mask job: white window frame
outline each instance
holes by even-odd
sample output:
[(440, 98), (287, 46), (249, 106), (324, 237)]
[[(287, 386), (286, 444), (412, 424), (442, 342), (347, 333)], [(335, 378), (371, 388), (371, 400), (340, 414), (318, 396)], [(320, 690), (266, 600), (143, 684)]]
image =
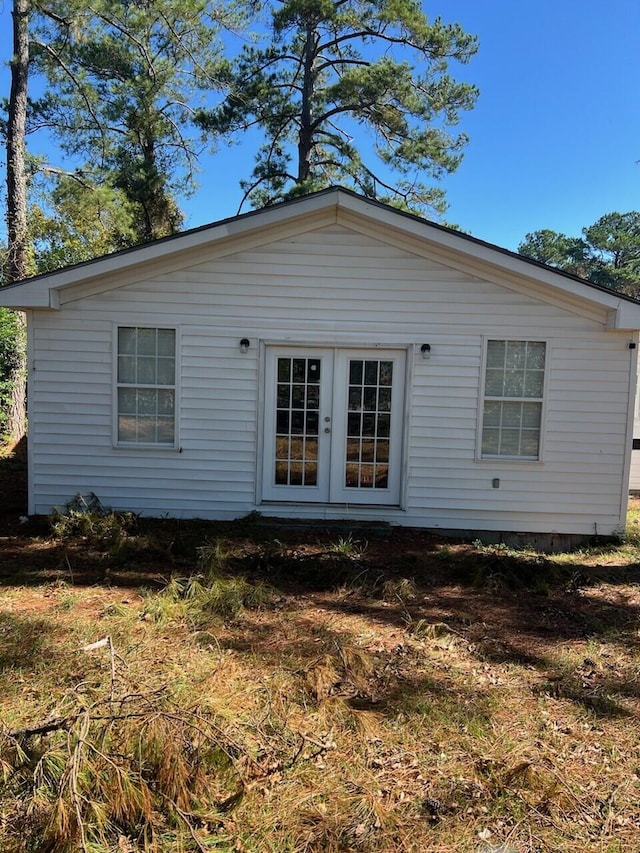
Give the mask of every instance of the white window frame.
[[(181, 368), (180, 364), (181, 342), (180, 327), (174, 324), (163, 324), (128, 321), (119, 323), (113, 324), (112, 345), (112, 444), (115, 449), (167, 451), (173, 452), (180, 449), (179, 427), (180, 423), (179, 413), (180, 409), (180, 384)], [(150, 329), (167, 329), (175, 332), (175, 372), (173, 385), (147, 385), (143, 383), (136, 385), (118, 382), (118, 333), (121, 328)], [(174, 443), (120, 441), (118, 437), (118, 419), (119, 415), (118, 400), (118, 391), (119, 387), (147, 387), (151, 389), (165, 390), (174, 389)]]
[[(499, 333), (483, 336), (483, 343), (479, 394), (478, 417), (476, 440), (476, 462), (493, 464), (502, 462), (532, 465), (539, 464), (544, 461), (544, 442), (546, 419), (546, 405), (548, 393), (548, 383), (551, 359), (551, 348), (549, 340), (541, 336), (524, 337), (520, 336), (505, 336)], [(542, 398), (520, 397), (511, 397), (489, 398), (502, 402), (541, 402), (538, 456), (482, 455), (482, 440), (484, 421), (484, 408), (487, 398), (485, 394), (488, 347), (490, 341), (508, 342), (545, 343), (545, 363), (542, 394)]]

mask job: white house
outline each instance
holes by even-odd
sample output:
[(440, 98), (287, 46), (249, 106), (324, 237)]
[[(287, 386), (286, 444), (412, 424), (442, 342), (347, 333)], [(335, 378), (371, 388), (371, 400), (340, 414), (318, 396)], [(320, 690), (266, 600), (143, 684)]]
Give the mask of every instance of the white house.
[(625, 523), (632, 442), (640, 304), (470, 237), (335, 188), (6, 287), (0, 293), (0, 303), (28, 313), (29, 391), (29, 513), (46, 513), (80, 493), (94, 492), (106, 506), (158, 516), (232, 519), (253, 511), (287, 518), (372, 520), (451, 531), (490, 531), (494, 535), (566, 534), (574, 538), (615, 533)]

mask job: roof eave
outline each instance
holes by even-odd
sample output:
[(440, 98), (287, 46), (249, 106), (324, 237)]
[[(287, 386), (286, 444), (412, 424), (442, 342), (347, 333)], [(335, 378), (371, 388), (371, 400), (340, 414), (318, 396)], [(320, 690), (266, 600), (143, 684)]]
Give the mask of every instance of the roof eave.
[(377, 221), (392, 230), (410, 235), (435, 247), (465, 256), (487, 268), (549, 286), (577, 299), (605, 309), (608, 319), (606, 328), (620, 330), (640, 330), (640, 304), (622, 295), (599, 287), (576, 277), (532, 261), (517, 254), (441, 225), (435, 224), (340, 188), (331, 188), (308, 196), (204, 226), (147, 244), (0, 288), (0, 306), (19, 309), (58, 309), (60, 304), (59, 294), (62, 289), (102, 276), (126, 274), (127, 270), (167, 258), (178, 253), (187, 255), (206, 246), (316, 213), (334, 207), (338, 215), (340, 209)]

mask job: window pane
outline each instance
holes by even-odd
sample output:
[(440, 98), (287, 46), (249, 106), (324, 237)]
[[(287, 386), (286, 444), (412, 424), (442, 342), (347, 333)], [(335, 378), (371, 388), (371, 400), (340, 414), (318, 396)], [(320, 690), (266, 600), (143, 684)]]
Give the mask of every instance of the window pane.
[(522, 397), (524, 394), (524, 375), (523, 371), (517, 370), (511, 370), (507, 369), (505, 372), (504, 387), (504, 391), (503, 396), (508, 397)]
[(362, 465), (360, 468), (360, 482), (359, 484), (360, 488), (373, 488), (374, 484), (374, 465)]
[(157, 360), (157, 384), (162, 385), (175, 385), (175, 358), (162, 357)]
[(539, 430), (529, 429), (522, 430), (521, 441), (521, 455), (526, 456), (537, 457), (539, 453)]
[(484, 421), (485, 426), (500, 426), (502, 405), (500, 402), (494, 401), (486, 401), (484, 405)]
[(380, 463), (381, 462), (388, 462), (389, 458), (389, 439), (378, 439), (377, 443), (376, 452), (376, 461)]
[(362, 441), (361, 456), (360, 461), (365, 462), (374, 462), (375, 446), (375, 441), (366, 439)]
[(118, 382), (132, 384), (134, 384), (136, 380), (136, 376), (135, 372), (136, 368), (136, 364), (135, 357), (129, 356), (118, 356)]
[(378, 379), (378, 361), (365, 361), (364, 380), (364, 384), (369, 386), (373, 385), (377, 385)]
[(504, 395), (504, 371), (502, 370), (487, 368), (486, 374), (485, 393), (488, 396), (500, 397)]
[(390, 415), (386, 414), (380, 414), (377, 419), (377, 433), (378, 437), (390, 437)]
[(357, 488), (359, 484), (359, 465), (350, 463), (345, 466), (345, 488)]
[(141, 384), (156, 384), (156, 359), (153, 357), (143, 357), (141, 356), (137, 358), (137, 376), (136, 381)]
[(377, 397), (376, 388), (364, 388), (364, 411), (376, 411), (377, 407)]
[(318, 383), (320, 380), (320, 359), (308, 359), (308, 366), (307, 381), (311, 383)]
[(380, 488), (380, 489), (388, 487), (388, 476), (389, 466), (385, 464), (383, 465), (376, 465), (375, 470), (375, 488)]
[(155, 356), (156, 352), (156, 329), (139, 328), (138, 331), (138, 338), (137, 351), (138, 355), (149, 356)]
[(175, 329), (157, 329), (157, 354), (160, 356), (175, 356)]
[(352, 438), (347, 441), (346, 460), (348, 462), (358, 462), (360, 458), (360, 440)]
[(292, 408), (297, 409), (305, 409), (305, 385), (292, 385)]
[(371, 437), (375, 436), (376, 416), (372, 414), (365, 414), (363, 416), (362, 435), (364, 436)]
[(280, 436), (276, 438), (275, 447), (275, 458), (280, 460), (281, 459), (289, 459), (289, 438)]
[(361, 433), (361, 414), (349, 414), (347, 424), (347, 434), (350, 436), (360, 437)]
[(501, 431), (500, 444), (500, 455), (513, 456), (519, 456), (519, 445), (520, 433), (519, 429), (504, 429)]
[(290, 408), (290, 390), (291, 386), (287, 384), (279, 384), (277, 387), (277, 408)]
[(122, 388), (118, 388), (118, 414), (136, 414), (136, 408), (137, 394), (136, 389)]
[(136, 418), (132, 415), (123, 415), (118, 416), (118, 442), (136, 442)]
[(362, 407), (362, 389), (359, 387), (352, 387), (349, 390), (348, 405), (349, 411), (360, 411)]
[(516, 403), (504, 402), (502, 405), (502, 412), (501, 423), (502, 427), (510, 427), (519, 428), (521, 424), (522, 407), (522, 403)]
[(291, 364), (290, 359), (286, 358), (278, 358), (278, 382), (290, 382)]
[(518, 369), (522, 370), (525, 367), (527, 346), (526, 342), (520, 341), (508, 341), (506, 345), (506, 360), (505, 365), (507, 370)]
[(528, 342), (526, 365), (527, 369), (537, 369), (544, 370), (545, 364), (545, 360), (546, 346), (545, 342)]
[(307, 388), (307, 409), (319, 409), (319, 404), (320, 390), (318, 385), (308, 385)]
[(482, 436), (482, 455), (497, 455), (499, 450), (499, 445), (500, 429), (485, 427)]
[(352, 385), (358, 385), (362, 384), (363, 368), (363, 361), (353, 361), (353, 359), (350, 363), (349, 383)]
[(525, 383), (523, 396), (541, 398), (543, 394), (544, 372), (535, 370), (537, 371), (528, 371), (525, 375)]
[(305, 379), (306, 371), (306, 360), (297, 358), (292, 360), (293, 362), (293, 381), (295, 382), (304, 383)]
[(527, 403), (522, 404), (523, 413), (522, 416), (522, 423), (523, 427), (534, 428), (540, 429), (541, 421), (542, 403)]
[(492, 368), (503, 368), (505, 361), (505, 341), (488, 341), (487, 352), (487, 367)]
[(158, 417), (157, 428), (157, 440), (159, 443), (170, 444), (174, 443), (174, 417)]
[(286, 411), (278, 411), (276, 415), (276, 430), (278, 434), (289, 434), (289, 413)]
[(304, 474), (304, 485), (309, 486), (313, 486), (317, 485), (317, 465), (314, 463), (305, 465)]
[(124, 355), (134, 355), (136, 352), (136, 329), (129, 327), (120, 327), (118, 330), (118, 353)]
[(138, 413), (142, 415), (156, 415), (157, 394), (156, 390), (140, 389), (138, 392)]
[(147, 443), (156, 443), (156, 421), (155, 417), (139, 417), (137, 421), (137, 441)]
[(380, 380), (379, 384), (382, 386), (392, 386), (393, 368), (393, 362), (389, 361), (381, 361), (380, 364)]

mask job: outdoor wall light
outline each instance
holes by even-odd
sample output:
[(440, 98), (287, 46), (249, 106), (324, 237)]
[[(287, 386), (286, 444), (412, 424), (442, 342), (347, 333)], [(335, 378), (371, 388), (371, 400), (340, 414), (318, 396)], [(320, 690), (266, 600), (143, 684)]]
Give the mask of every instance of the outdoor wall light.
[(430, 344), (426, 343), (423, 343), (420, 349), (423, 359), (429, 359), (431, 354), (431, 348)]
[(240, 340), (240, 352), (245, 355), (248, 351), (250, 345), (250, 341), (249, 339), (245, 337)]

